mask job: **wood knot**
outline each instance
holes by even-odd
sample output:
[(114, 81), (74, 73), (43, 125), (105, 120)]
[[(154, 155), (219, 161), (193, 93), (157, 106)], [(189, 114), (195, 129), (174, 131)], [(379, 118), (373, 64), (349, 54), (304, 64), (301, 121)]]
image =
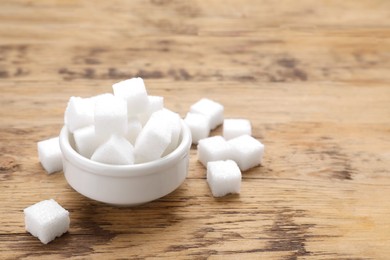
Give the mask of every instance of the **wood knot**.
[(16, 171), (19, 167), (19, 165), (14, 158), (13, 158), (9, 156), (4, 156), (0, 157), (0, 171), (1, 173), (8, 172), (12, 172)]

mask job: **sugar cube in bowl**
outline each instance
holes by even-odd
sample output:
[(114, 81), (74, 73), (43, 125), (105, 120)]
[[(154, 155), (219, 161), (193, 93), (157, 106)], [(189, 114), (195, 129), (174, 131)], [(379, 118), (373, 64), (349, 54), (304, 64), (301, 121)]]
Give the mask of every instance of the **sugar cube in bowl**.
[[(191, 131), (179, 115), (163, 107), (163, 97), (148, 96), (143, 80), (139, 77), (113, 84), (114, 95), (109, 93), (93, 97), (88, 99), (74, 98), (69, 101), (65, 118), (65, 124), (60, 133), (59, 140), (63, 163), (63, 172), (68, 183), (78, 192), (87, 197), (98, 201), (115, 205), (128, 206), (142, 204), (165, 196), (180, 186), (187, 176), (189, 161), (189, 152), (192, 141)], [(89, 101), (93, 102), (93, 120), (88, 122), (88, 126), (78, 124), (85, 112), (81, 109), (73, 109), (77, 103), (86, 101), (89, 105)]]

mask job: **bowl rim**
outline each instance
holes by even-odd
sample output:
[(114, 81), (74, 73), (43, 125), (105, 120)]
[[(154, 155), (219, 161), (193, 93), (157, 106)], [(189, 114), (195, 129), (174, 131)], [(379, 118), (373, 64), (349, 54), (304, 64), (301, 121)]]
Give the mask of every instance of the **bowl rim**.
[(61, 130), (59, 137), (60, 148), (64, 159), (75, 166), (94, 174), (110, 177), (130, 177), (143, 176), (161, 171), (173, 166), (177, 162), (185, 157), (189, 152), (192, 142), (192, 138), (190, 130), (182, 118), (181, 121), (181, 142), (175, 150), (163, 157), (153, 161), (149, 162), (130, 165), (112, 165), (93, 161), (79, 154), (72, 146), (69, 141), (69, 137), (70, 133), (66, 125), (64, 125)]

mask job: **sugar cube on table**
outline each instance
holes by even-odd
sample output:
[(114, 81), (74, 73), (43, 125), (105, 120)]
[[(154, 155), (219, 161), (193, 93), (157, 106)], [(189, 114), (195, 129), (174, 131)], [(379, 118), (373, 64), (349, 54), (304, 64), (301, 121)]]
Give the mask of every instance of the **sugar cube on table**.
[(209, 117), (206, 116), (202, 114), (188, 112), (184, 120), (190, 129), (192, 137), (192, 143), (194, 144), (198, 144), (199, 139), (200, 140), (208, 137), (210, 133), (210, 122)]
[(95, 104), (94, 115), (95, 133), (101, 138), (108, 137), (113, 134), (125, 135), (127, 132), (127, 126), (128, 122), (126, 102), (122, 99), (111, 95), (105, 95), (96, 100)]
[(251, 125), (250, 121), (245, 119), (224, 119), (223, 126), (223, 137), (227, 140), (240, 136), (245, 134), (250, 135), (252, 134)]
[(94, 120), (94, 103), (93, 99), (89, 98), (74, 97), (74, 96), (69, 99), (64, 115), (64, 124), (68, 127), (69, 131), (73, 133), (77, 129), (93, 124)]
[(166, 115), (163, 113), (154, 112), (143, 128), (136, 139), (134, 148), (135, 158), (135, 163), (143, 163), (155, 160), (161, 158), (164, 152), (168, 147), (172, 140), (172, 135), (173, 131), (172, 126)]
[(123, 137), (114, 134), (104, 143), (98, 147), (91, 157), (91, 160), (96, 161), (102, 163), (120, 165), (125, 165), (134, 164), (134, 148), (132, 144)]
[(221, 136), (212, 136), (214, 137), (210, 137), (203, 139), (200, 140), (197, 147), (197, 152), (198, 160), (206, 167), (207, 167), (207, 163), (212, 161), (227, 160), (232, 159), (233, 156), (231, 147), (225, 139)]
[(78, 153), (87, 158), (91, 158), (91, 157), (93, 153), (97, 148), (100, 145), (105, 141), (105, 138), (99, 138), (99, 137), (95, 132), (95, 128), (94, 124), (89, 126), (85, 127), (75, 130), (73, 134), (75, 142), (76, 149)]
[(209, 117), (210, 119), (210, 129), (214, 129), (218, 126), (223, 123), (224, 115), (223, 116), (224, 111), (224, 107), (221, 104), (214, 101), (206, 98), (202, 98), (197, 102), (193, 104), (190, 108), (190, 112), (195, 113), (199, 113)]
[(112, 85), (113, 91), (115, 96), (123, 98), (127, 102), (128, 116), (135, 116), (146, 111), (148, 107), (149, 101), (147, 93), (143, 79), (139, 77), (133, 78), (116, 83)]
[(63, 166), (62, 161), (62, 153), (60, 149), (59, 142), (59, 137), (54, 137), (56, 138), (51, 138), (46, 140), (40, 141), (37, 144), (38, 154), (39, 160), (41, 164), (47, 173), (50, 174), (59, 171), (61, 171)]
[(34, 236), (38, 238), (42, 243), (46, 244), (68, 231), (70, 223), (69, 212), (62, 207), (54, 200), (50, 199), (51, 200), (45, 200), (37, 203), (24, 209), (25, 222), (25, 226), (26, 230)]
[(259, 141), (251, 136), (247, 135), (241, 135), (241, 136), (231, 139), (227, 141), (231, 148), (233, 152), (233, 158), (237, 163), (241, 170), (241, 171), (245, 171), (256, 166), (261, 164), (263, 156), (264, 150), (264, 145)]
[(227, 160), (223, 161), (218, 161), (208, 162), (207, 167), (207, 181), (210, 188), (214, 197), (221, 197), (226, 195), (230, 193), (239, 193), (241, 184), (241, 172), (239, 168), (236, 163), (232, 160)]

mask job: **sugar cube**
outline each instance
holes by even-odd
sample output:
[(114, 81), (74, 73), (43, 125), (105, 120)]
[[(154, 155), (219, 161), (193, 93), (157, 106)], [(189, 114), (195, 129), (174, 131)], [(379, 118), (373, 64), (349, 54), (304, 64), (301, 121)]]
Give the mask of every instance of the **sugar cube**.
[(212, 136), (214, 137), (210, 137), (203, 139), (201, 139), (198, 144), (197, 149), (198, 160), (206, 167), (208, 162), (215, 161), (232, 159), (233, 155), (232, 154), (232, 150), (230, 146), (225, 139), (221, 136)]
[(225, 161), (218, 161), (208, 162), (207, 167), (207, 181), (210, 188), (214, 197), (221, 197), (226, 195), (230, 193), (240, 193), (241, 177), (241, 172), (239, 168), (236, 163), (232, 160), (227, 160)]
[(150, 114), (157, 111), (161, 109), (163, 109), (164, 105), (164, 98), (161, 96), (153, 96), (149, 95), (148, 98), (149, 102), (148, 103), (148, 112), (152, 112)]
[(136, 163), (142, 163), (152, 161), (160, 158), (171, 142), (172, 138), (172, 133), (173, 131), (172, 126), (167, 118), (156, 112), (152, 114), (152, 115), (143, 128), (139, 134), (135, 142), (134, 150)]
[(210, 125), (211, 129), (214, 129), (219, 125), (223, 123), (224, 115), (223, 117), (224, 108), (221, 104), (214, 101), (206, 98), (203, 98), (197, 102), (190, 107), (190, 112), (195, 113), (199, 113), (209, 117), (210, 119)]
[(241, 136), (231, 139), (227, 141), (231, 147), (233, 151), (233, 158), (237, 163), (241, 170), (241, 171), (245, 171), (256, 166), (261, 164), (264, 151), (264, 145), (259, 141), (251, 136), (247, 135), (241, 135)]
[(113, 134), (107, 141), (97, 148), (91, 157), (91, 160), (103, 163), (110, 164), (123, 165), (134, 164), (134, 149), (132, 144), (123, 137)]
[(51, 200), (45, 200), (37, 203), (24, 209), (25, 222), (25, 226), (26, 230), (34, 236), (38, 238), (42, 243), (46, 244), (68, 231), (70, 223), (69, 212), (62, 207), (54, 200), (50, 199)]
[(68, 127), (69, 131), (73, 133), (76, 129), (84, 127), (93, 124), (94, 120), (94, 102), (91, 98), (87, 98), (75, 97), (74, 96), (69, 99), (65, 112), (64, 117), (64, 124)]
[(142, 125), (139, 119), (135, 117), (132, 118), (129, 118), (128, 123), (126, 138), (130, 143), (134, 145), (135, 143), (135, 141), (142, 129)]
[(179, 143), (179, 140), (181, 132), (181, 120), (180, 116), (176, 113), (171, 111), (171, 110), (164, 108), (154, 113), (153, 116), (157, 116), (163, 118), (168, 124), (171, 128), (171, 140), (164, 152), (162, 156), (164, 156), (170, 153), (176, 149)]
[(223, 137), (227, 140), (240, 136), (245, 134), (250, 135), (252, 134), (250, 121), (245, 119), (224, 119), (223, 126)]
[(53, 172), (61, 171), (63, 166), (62, 161), (62, 155), (59, 144), (59, 137), (54, 137), (56, 138), (51, 138), (46, 140), (40, 141), (37, 143), (39, 162), (40, 160), (41, 164), (48, 174), (55, 173)]
[(113, 84), (112, 88), (115, 96), (123, 98), (127, 102), (128, 116), (135, 116), (146, 111), (148, 107), (149, 101), (146, 89), (144, 83), (143, 79), (139, 77), (133, 78), (126, 80)]
[(199, 140), (203, 139), (208, 137), (210, 133), (210, 124), (209, 117), (206, 116), (202, 114), (188, 112), (184, 120), (190, 129), (192, 136), (192, 142), (193, 144), (197, 144)]
[(143, 126), (148, 121), (151, 115), (155, 112), (164, 108), (164, 98), (160, 96), (148, 96), (148, 101), (149, 99), (148, 106), (145, 112), (144, 112), (138, 115)]
[(100, 145), (105, 141), (105, 138), (100, 138), (95, 132), (95, 128), (94, 124), (89, 126), (85, 127), (75, 130), (73, 134), (75, 142), (76, 150), (83, 156), (90, 159), (93, 153), (97, 148)]
[(113, 94), (111, 93), (102, 93), (104, 94), (100, 94), (90, 97), (89, 99), (93, 101), (93, 105), (95, 105), (96, 102), (99, 102), (99, 100), (108, 98), (113, 96)]
[(94, 113), (95, 129), (95, 133), (101, 138), (109, 137), (111, 134), (115, 134), (124, 135), (127, 133), (127, 125), (128, 121), (127, 112), (126, 102), (122, 99), (111, 95), (105, 95), (96, 100), (95, 105)]

